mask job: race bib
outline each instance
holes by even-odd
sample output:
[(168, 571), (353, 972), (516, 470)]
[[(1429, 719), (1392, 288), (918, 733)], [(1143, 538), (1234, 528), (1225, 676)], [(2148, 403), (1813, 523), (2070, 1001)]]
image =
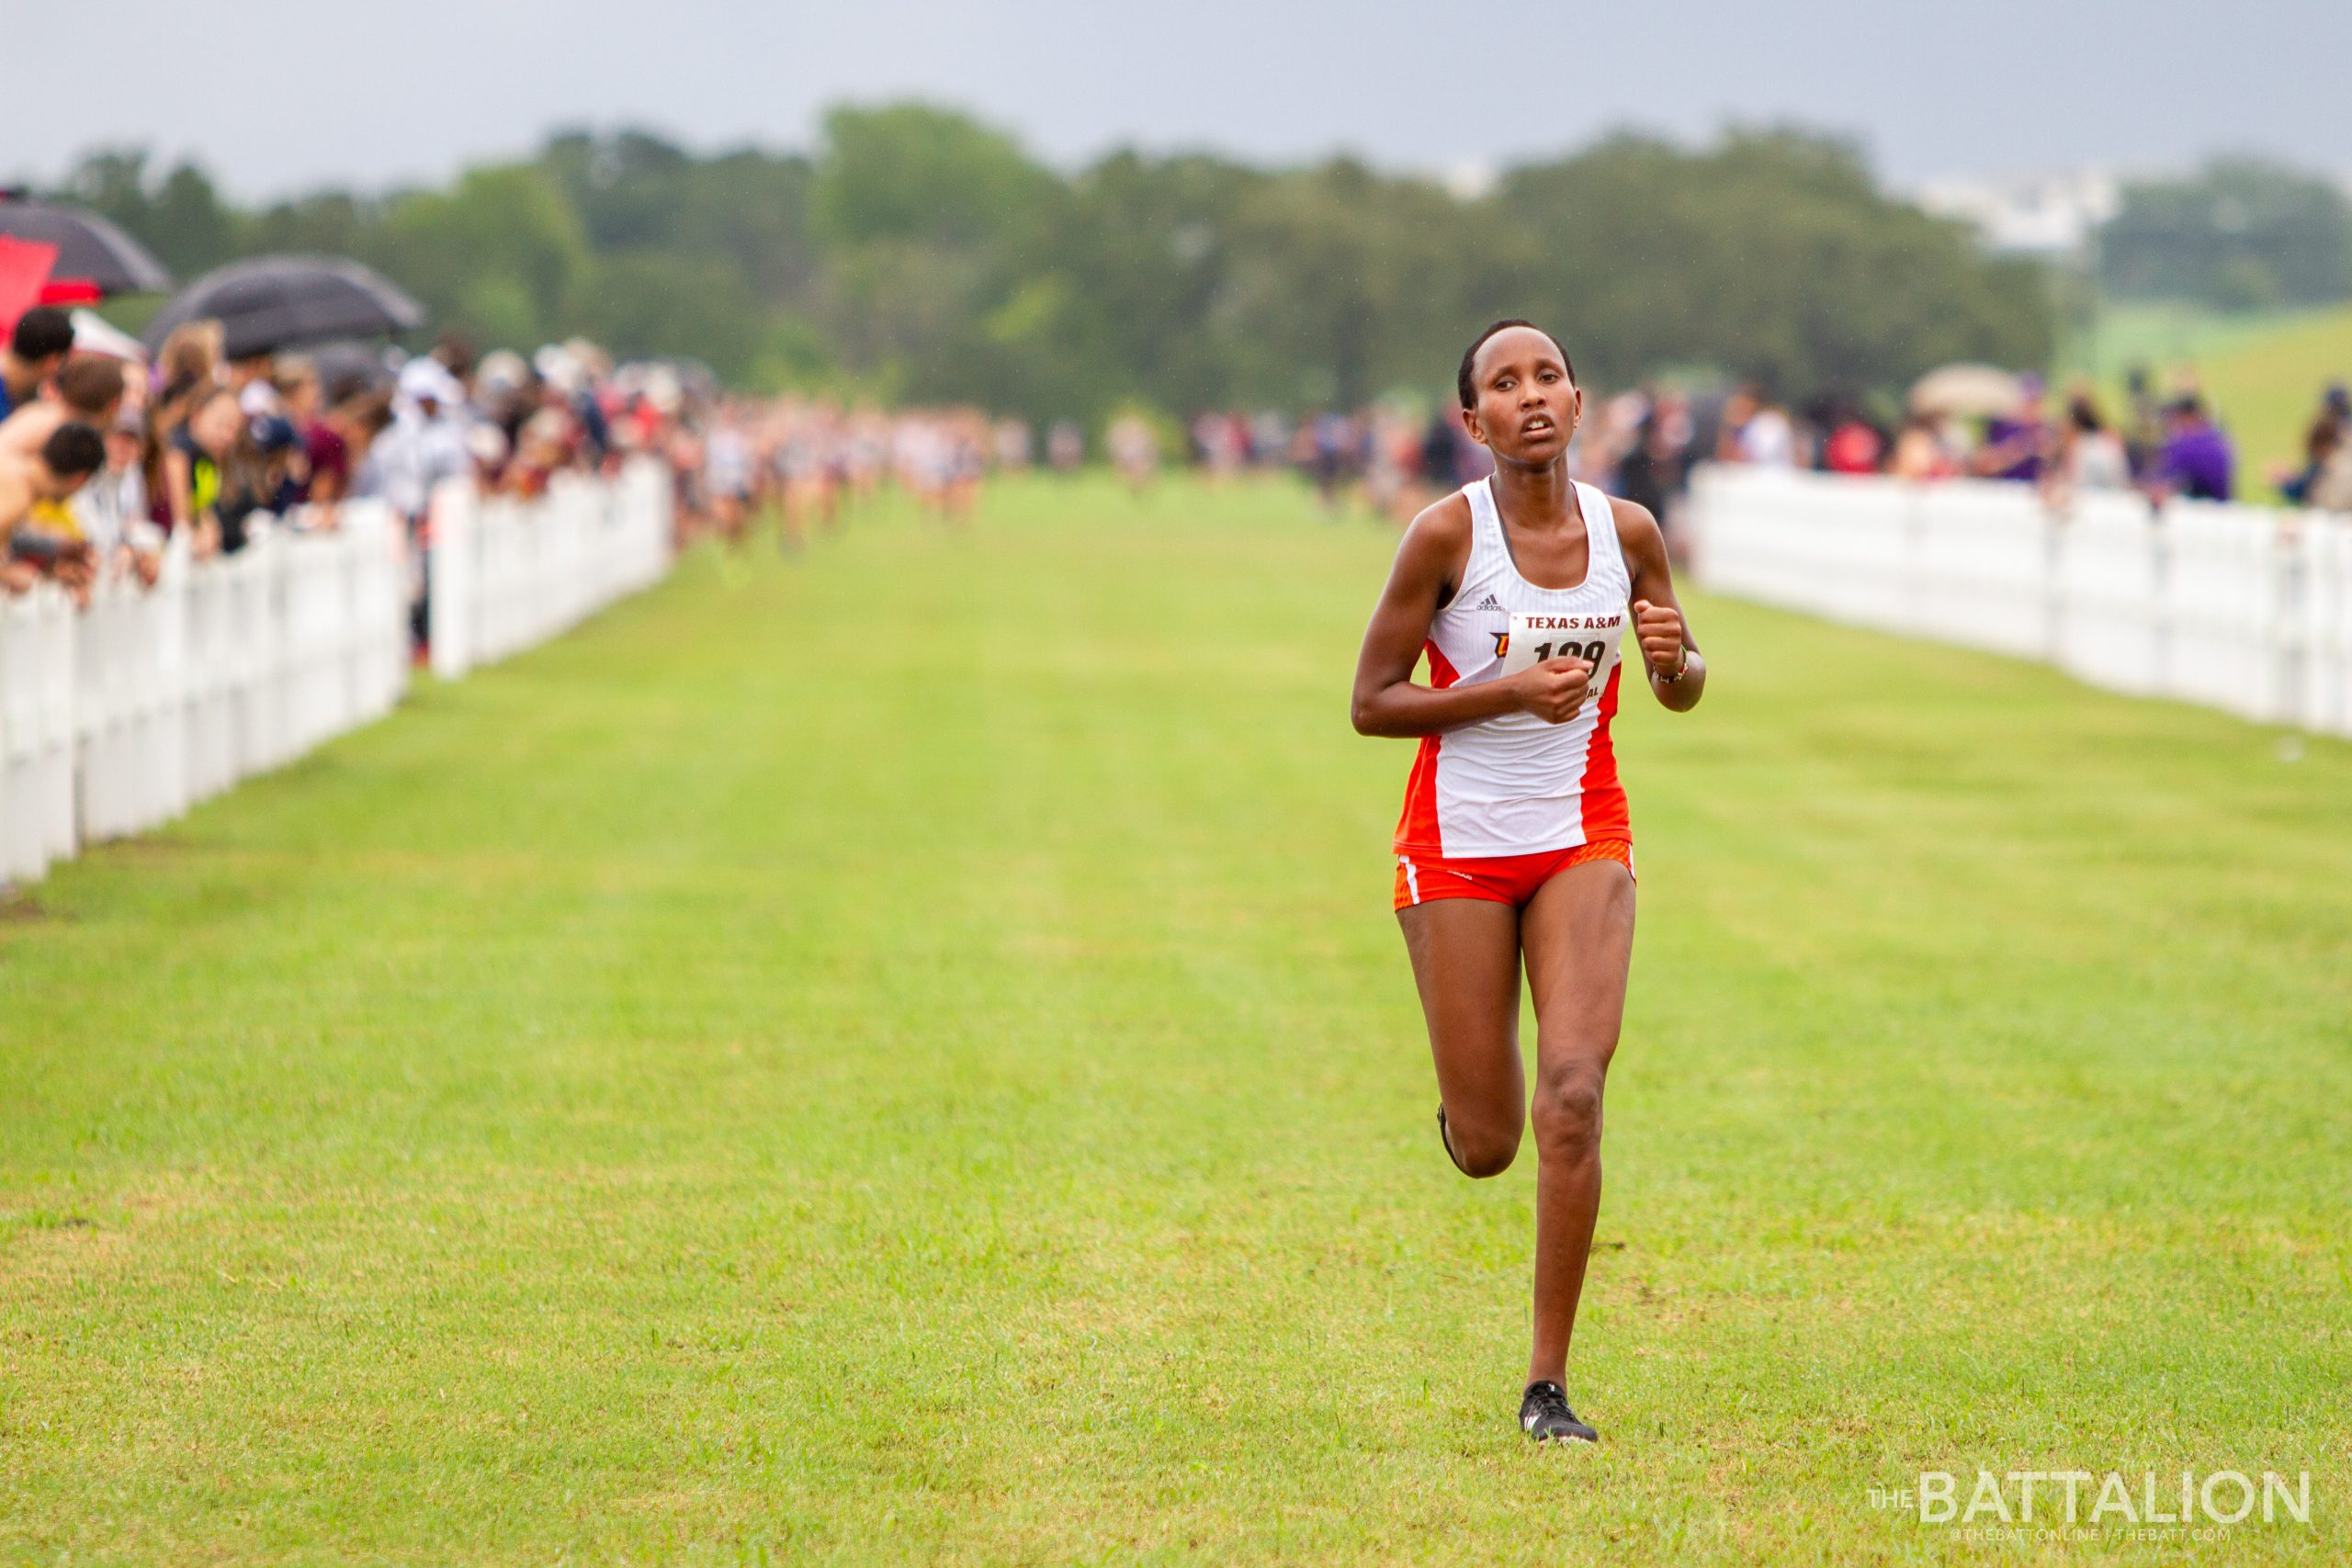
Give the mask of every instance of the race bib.
[(1626, 618), (1623, 611), (1609, 615), (1558, 615), (1513, 612), (1504, 642), (1501, 675), (1510, 676), (1553, 658), (1578, 657), (1594, 665), (1593, 682), (1597, 689), (1617, 660), (1619, 646)]

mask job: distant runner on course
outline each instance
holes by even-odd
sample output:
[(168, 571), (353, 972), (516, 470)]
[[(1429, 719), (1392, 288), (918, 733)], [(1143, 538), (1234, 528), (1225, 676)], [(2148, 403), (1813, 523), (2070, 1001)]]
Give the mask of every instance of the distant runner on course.
[[(1619, 1038), (1634, 924), (1635, 895), (1629, 816), (1609, 732), (1619, 702), (1621, 635), (1633, 626), (1647, 686), (1667, 709), (1687, 712), (1701, 699), (1706, 671), (1679, 609), (1659, 525), (1646, 509), (1570, 479), (1566, 457), (1584, 408), (1568, 355), (1555, 339), (1524, 321), (1501, 321), (1482, 333), (1461, 359), (1457, 387), (1467, 432), (1493, 454), (1495, 472), (1426, 508), (1409, 525), (1363, 641), (1351, 706), (1362, 734), (1420, 739), (1395, 840), (1395, 902), (1425, 1015), (1440, 1087), (1439, 1133), (1450, 1159), (1468, 1177), (1493, 1177), (1511, 1165), (1531, 1114), (1518, 1038), (1522, 957), (1539, 1025), (1532, 1116), (1538, 1158), (1532, 1348), (1518, 1421), (1537, 1442), (1598, 1440), (1565, 1396), (1566, 1361), (1599, 1210), (1603, 1082)], [(1425, 652), (1430, 683), (1411, 680)]]

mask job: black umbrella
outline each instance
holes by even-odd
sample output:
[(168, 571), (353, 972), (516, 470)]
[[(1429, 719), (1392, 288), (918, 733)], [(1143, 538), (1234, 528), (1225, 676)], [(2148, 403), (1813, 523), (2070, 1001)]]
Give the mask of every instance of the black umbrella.
[(382, 335), (417, 327), (425, 319), (423, 308), (407, 294), (359, 263), (334, 256), (270, 255), (234, 263), (206, 275), (173, 298), (147, 328), (143, 341), (157, 349), (172, 331), (188, 321), (212, 318), (223, 325), (225, 355), (232, 359), (340, 339)]
[(146, 249), (106, 218), (94, 213), (17, 199), (0, 199), (0, 234), (57, 246), (58, 254), (51, 270), (51, 288), (85, 288), (73, 291), (85, 298), (167, 291), (172, 286), (172, 276)]

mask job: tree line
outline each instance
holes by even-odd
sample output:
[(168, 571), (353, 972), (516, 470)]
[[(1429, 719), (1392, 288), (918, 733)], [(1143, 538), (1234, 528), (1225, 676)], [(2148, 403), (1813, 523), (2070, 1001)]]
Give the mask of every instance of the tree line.
[(2132, 182), (2125, 186), (2120, 210), (2098, 232), (2098, 262), (2102, 284), (2110, 292), (2130, 298), (2194, 301), (2223, 311), (2328, 304), (2352, 298), (2352, 197), (2334, 181), (2271, 161), (2241, 157), (2218, 159), (2192, 175)]
[(1796, 130), (1734, 131), (1700, 149), (1631, 134), (1504, 172), (1489, 189), (1469, 193), (1343, 157), (1300, 168), (1263, 168), (1208, 154), (1116, 152), (1072, 173), (1043, 164), (1003, 131), (944, 108), (902, 104), (835, 108), (811, 152), (739, 149), (702, 156), (645, 130), (558, 132), (526, 160), (469, 169), (441, 188), (320, 193), (249, 209), (234, 204), (193, 164), (162, 169), (134, 148), (89, 155), (50, 195), (102, 210), (147, 243), (185, 279), (236, 255), (284, 249), (348, 254), (379, 267), (484, 348), (585, 334), (623, 354), (698, 357), (730, 383), (762, 389), (826, 386), (1090, 421), (1130, 401), (1165, 410), (1354, 406), (1395, 391), (1444, 397), (1463, 342), (1489, 318), (1523, 314), (1559, 330), (1585, 381), (1611, 388), (1658, 374), (1697, 373), (1756, 380), (1785, 396), (1894, 394), (1927, 367), (1959, 358), (2037, 367), (2051, 356), (2053, 289), (2038, 265), (1986, 254), (1965, 230), (1886, 194), (1853, 144)]

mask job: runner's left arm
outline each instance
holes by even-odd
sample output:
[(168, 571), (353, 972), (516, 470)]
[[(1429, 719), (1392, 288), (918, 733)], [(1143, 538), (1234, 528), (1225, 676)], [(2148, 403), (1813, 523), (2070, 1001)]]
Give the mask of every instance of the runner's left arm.
[(1707, 668), (1689, 630), (1675, 592), (1662, 531), (1651, 512), (1637, 503), (1612, 499), (1611, 504), (1622, 549), (1632, 581), (1632, 610), (1650, 687), (1661, 705), (1675, 712), (1688, 712), (1703, 695)]

